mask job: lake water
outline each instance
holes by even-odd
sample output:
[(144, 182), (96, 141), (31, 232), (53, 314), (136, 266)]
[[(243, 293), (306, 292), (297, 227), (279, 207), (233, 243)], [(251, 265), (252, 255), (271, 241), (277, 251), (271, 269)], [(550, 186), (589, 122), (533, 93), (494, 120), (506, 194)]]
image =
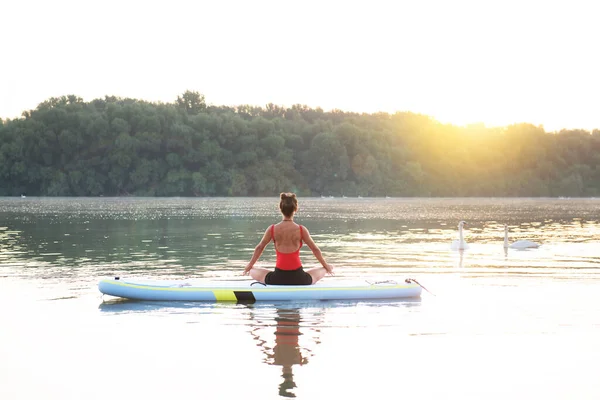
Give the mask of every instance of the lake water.
[[(96, 287), (99, 279), (116, 275), (168, 279), (245, 280), (240, 274), (269, 223), (278, 222), (277, 198), (240, 199), (136, 198), (0, 198), (0, 399), (161, 399), (165, 398), (266, 399), (293, 397), (302, 399), (375, 398), (468, 399), (599, 399), (600, 391), (600, 199), (301, 199), (297, 222), (306, 225), (337, 274), (326, 280), (415, 278), (428, 289), (420, 300), (286, 303), (245, 305), (226, 303), (125, 302), (101, 296)], [(521, 251), (503, 248), (504, 223), (510, 226), (510, 241), (529, 239), (543, 244), (539, 249)], [(461, 253), (449, 250), (460, 220), (466, 220), (465, 239), (471, 248)], [(258, 264), (269, 268), (274, 262), (274, 250), (269, 245)], [(317, 265), (306, 246), (301, 253), (306, 267)]]

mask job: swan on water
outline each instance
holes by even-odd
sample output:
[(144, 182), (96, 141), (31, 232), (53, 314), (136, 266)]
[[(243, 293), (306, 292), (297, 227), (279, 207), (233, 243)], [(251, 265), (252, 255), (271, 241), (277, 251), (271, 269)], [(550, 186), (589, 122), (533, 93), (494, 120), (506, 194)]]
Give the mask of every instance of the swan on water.
[(541, 245), (540, 244), (532, 241), (526, 240), (519, 240), (509, 245), (508, 236), (508, 227), (505, 223), (504, 228), (504, 247), (505, 249), (509, 248), (516, 249), (520, 249), (537, 248)]
[(466, 223), (465, 221), (460, 221), (458, 225), (459, 235), (459, 239), (455, 240), (451, 243), (451, 249), (454, 250), (464, 250), (468, 249), (468, 245), (465, 241), (463, 235), (463, 226), (467, 224)]

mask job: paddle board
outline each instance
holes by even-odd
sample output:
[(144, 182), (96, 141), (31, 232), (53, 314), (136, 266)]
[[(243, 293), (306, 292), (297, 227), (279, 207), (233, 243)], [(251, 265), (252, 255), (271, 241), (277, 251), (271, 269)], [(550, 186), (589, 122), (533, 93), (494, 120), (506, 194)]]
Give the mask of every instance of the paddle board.
[(299, 300), (349, 300), (372, 299), (396, 299), (420, 297), (423, 287), (409, 279), (402, 281), (389, 280), (371, 281), (321, 281), (313, 285), (267, 285), (254, 281), (214, 281), (210, 282), (189, 280), (146, 280), (115, 277), (99, 281), (98, 287), (101, 293), (117, 297), (139, 300), (176, 301), (220, 301), (243, 302)]

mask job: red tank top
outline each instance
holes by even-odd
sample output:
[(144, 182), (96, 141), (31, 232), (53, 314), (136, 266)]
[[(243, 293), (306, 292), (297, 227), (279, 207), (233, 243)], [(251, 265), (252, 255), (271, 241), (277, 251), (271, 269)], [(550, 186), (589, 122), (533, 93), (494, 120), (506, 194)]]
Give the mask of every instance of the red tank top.
[(300, 258), (300, 250), (303, 244), (302, 241), (302, 227), (303, 226), (299, 225), (301, 237), (300, 241), (300, 245), (298, 249), (294, 252), (290, 253), (283, 253), (278, 251), (276, 247), (274, 232), (274, 224), (271, 227), (271, 233), (276, 253), (276, 268), (283, 270), (296, 270), (302, 266)]

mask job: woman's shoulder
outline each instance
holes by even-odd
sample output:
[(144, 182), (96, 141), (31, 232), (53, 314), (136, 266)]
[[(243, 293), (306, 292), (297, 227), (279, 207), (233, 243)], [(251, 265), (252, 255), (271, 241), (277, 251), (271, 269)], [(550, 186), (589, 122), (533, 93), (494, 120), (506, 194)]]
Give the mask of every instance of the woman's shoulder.
[(298, 225), (300, 226), (300, 230), (303, 237), (306, 236), (310, 236), (310, 234), (306, 226), (304, 225)]
[(281, 221), (281, 222), (274, 224), (269, 227), (273, 232), (276, 230), (279, 232), (288, 232), (297, 231), (302, 232), (306, 231), (306, 227), (303, 225), (295, 222), (291, 223), (286, 221)]
[(277, 227), (281, 226), (286, 227), (293, 227), (297, 228), (301, 225), (304, 229), (304, 226), (294, 221), (290, 221), (292, 222), (285, 220), (287, 221), (281, 221), (271, 225)]

